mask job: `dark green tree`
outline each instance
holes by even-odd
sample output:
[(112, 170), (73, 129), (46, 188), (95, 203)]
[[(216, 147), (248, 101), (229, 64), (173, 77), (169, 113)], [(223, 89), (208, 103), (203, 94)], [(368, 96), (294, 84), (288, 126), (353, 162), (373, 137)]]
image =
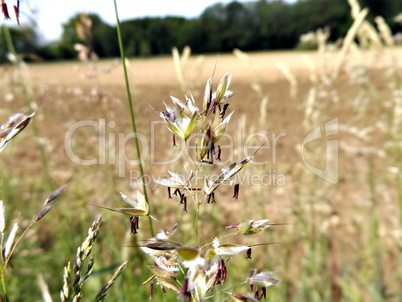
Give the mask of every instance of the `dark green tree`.
[[(11, 37), (13, 45), (15, 49), (16, 53), (20, 55), (26, 59), (31, 59), (35, 57), (34, 55), (36, 54), (39, 47), (39, 38), (37, 33), (33, 27), (29, 26), (24, 26), (16, 27), (8, 27)], [(1, 27), (0, 38), (0, 62), (4, 62), (6, 59), (7, 52), (9, 52), (8, 46), (6, 42), (4, 28), (5, 24)]]

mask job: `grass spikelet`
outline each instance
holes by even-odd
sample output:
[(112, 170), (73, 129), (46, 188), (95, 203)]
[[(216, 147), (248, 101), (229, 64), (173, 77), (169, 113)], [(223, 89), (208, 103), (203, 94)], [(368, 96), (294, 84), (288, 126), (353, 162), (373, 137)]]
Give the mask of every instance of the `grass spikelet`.
[(63, 186), (56, 190), (47, 197), (41, 209), (34, 219), (34, 222), (41, 220), (53, 207), (57, 201), (60, 196), (61, 196), (63, 192), (66, 187), (66, 185)]
[(330, 32), (328, 27), (327, 27), (324, 29), (320, 28), (316, 30), (316, 37), (318, 45), (318, 53), (323, 54), (325, 53), (326, 49), (326, 44), (328, 39), (330, 35)]
[(111, 278), (109, 280), (101, 289), (97, 295), (95, 299), (96, 302), (101, 302), (105, 301), (106, 296), (109, 289), (114, 283), (117, 278), (121, 273), (125, 267), (127, 263), (127, 261), (126, 261), (120, 265), (115, 271)]
[(0, 153), (2, 153), (11, 140), (14, 138), (26, 128), (30, 122), (32, 118), (36, 113), (36, 111), (29, 115), (25, 115), (18, 113), (11, 116), (6, 123), (0, 126)]
[(290, 93), (291, 97), (295, 98), (297, 94), (297, 81), (295, 77), (287, 65), (282, 62), (278, 62), (275, 66), (280, 70), (288, 81), (289, 81), (291, 89), (290, 88)]
[(335, 66), (333, 74), (333, 79), (337, 78), (344, 62), (347, 54), (354, 40), (359, 29), (362, 24), (368, 13), (368, 9), (363, 9), (363, 10), (359, 12), (354, 21), (353, 24), (350, 29), (349, 29), (345, 38)]
[(354, 19), (357, 19), (359, 14), (360, 14), (361, 10), (360, 4), (359, 4), (357, 0), (348, 0), (348, 2), (351, 8), (351, 14)]
[(13, 250), (15, 246), (16, 237), (19, 227), (18, 222), (14, 223), (13, 227), (10, 232), (4, 247), (4, 262), (7, 263), (8, 259), (10, 259)]
[(394, 44), (394, 39), (393, 39), (391, 30), (385, 21), (381, 16), (377, 16), (375, 19), (375, 21), (377, 25), (382, 39), (387, 46), (393, 46)]
[(92, 225), (88, 230), (88, 235), (81, 245), (77, 250), (76, 258), (72, 267), (70, 261), (64, 269), (63, 282), (63, 287), (61, 291), (61, 301), (65, 302), (74, 301), (79, 301), (82, 297), (82, 290), (85, 280), (91, 275), (93, 267), (94, 262), (93, 257), (88, 260), (87, 269), (83, 272), (83, 266), (84, 262), (90, 255), (93, 247), (98, 236), (99, 230), (103, 222), (102, 218), (100, 215), (92, 224)]

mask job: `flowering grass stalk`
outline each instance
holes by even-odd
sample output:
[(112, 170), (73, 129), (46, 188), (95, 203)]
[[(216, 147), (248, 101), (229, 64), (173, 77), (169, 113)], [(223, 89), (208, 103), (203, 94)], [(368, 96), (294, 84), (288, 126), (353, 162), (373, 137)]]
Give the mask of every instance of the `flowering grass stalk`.
[[(189, 164), (194, 167), (183, 176), (173, 171), (168, 171), (170, 177), (155, 180), (156, 183), (167, 188), (168, 194), (168, 199), (178, 199), (184, 213), (191, 211), (188, 201), (192, 200), (194, 204), (194, 245), (189, 245), (176, 240), (180, 225), (175, 225), (171, 231), (163, 230), (139, 246), (144, 253), (150, 256), (155, 265), (149, 266), (152, 275), (143, 284), (150, 284), (150, 292), (152, 297), (155, 286), (159, 286), (163, 292), (168, 290), (174, 292), (181, 301), (204, 301), (215, 296), (215, 288), (224, 284), (228, 277), (227, 265), (237, 254), (246, 253), (246, 258), (251, 259), (251, 252), (254, 247), (267, 245), (272, 243), (262, 243), (242, 245), (222, 242), (224, 238), (231, 236), (251, 236), (258, 233), (271, 226), (268, 219), (256, 220), (249, 219), (226, 227), (226, 230), (235, 232), (220, 237), (216, 236), (205, 242), (199, 238), (200, 218), (201, 207), (217, 207), (215, 196), (217, 189), (227, 182), (231, 182), (234, 188), (233, 198), (238, 199), (240, 185), (236, 181), (236, 175), (254, 158), (254, 154), (238, 161), (234, 161), (228, 166), (222, 169), (219, 175), (213, 179), (207, 174), (221, 165), (216, 165), (221, 159), (220, 139), (225, 135), (233, 113), (226, 114), (233, 91), (229, 90), (231, 79), (231, 75), (225, 73), (214, 92), (211, 78), (207, 82), (203, 98), (202, 107), (198, 107), (193, 96), (185, 96), (185, 102), (171, 96), (172, 107), (164, 103), (165, 111), (158, 113), (171, 133), (185, 145), (190, 156)], [(130, 217), (130, 223), (131, 233), (136, 234), (139, 228), (139, 219), (145, 216), (154, 219), (144, 195), (138, 191), (136, 199), (132, 199), (124, 194), (120, 193), (123, 200), (128, 203), (131, 207), (113, 208), (100, 207)], [(254, 268), (245, 280), (249, 285), (256, 301), (266, 298), (266, 288), (280, 281), (271, 277), (272, 272), (260, 272)], [(196, 143), (194, 154), (190, 154), (188, 146), (190, 140)], [(239, 297), (243, 294), (237, 293)]]
[(0, 276), (2, 288), (2, 297), (6, 301), (8, 301), (8, 297), (7, 282), (6, 274), (8, 265), (16, 247), (35, 223), (42, 219), (53, 207), (59, 198), (62, 194), (66, 186), (63, 186), (58, 189), (49, 195), (45, 200), (40, 210), (32, 219), (21, 235), (17, 238), (19, 226), (18, 222), (14, 223), (12, 228), (8, 235), (7, 239), (5, 240), (6, 236), (5, 232), (7, 229), (5, 213), (5, 209), (3, 201), (0, 201), (0, 226), (1, 238), (0, 247), (3, 252), (2, 253), (0, 264)]

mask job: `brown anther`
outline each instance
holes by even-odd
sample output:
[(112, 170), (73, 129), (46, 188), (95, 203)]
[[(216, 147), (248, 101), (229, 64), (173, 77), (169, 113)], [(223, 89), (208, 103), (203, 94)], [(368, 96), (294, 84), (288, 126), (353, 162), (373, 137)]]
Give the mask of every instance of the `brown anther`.
[(251, 256), (252, 252), (252, 248), (250, 247), (246, 252), (246, 259), (252, 259)]
[(180, 204), (184, 204), (184, 202), (186, 198), (185, 194), (183, 194), (179, 192), (180, 196)]
[(18, 0), (17, 3), (18, 4), (13, 6), (15, 15), (16, 16), (17, 24), (20, 25), (19, 18), (19, 13), (20, 1)]
[(266, 287), (263, 287), (261, 290), (260, 299), (264, 298), (265, 301), (266, 299)]
[(189, 290), (189, 282), (187, 276), (184, 281), (184, 283), (181, 291), (180, 292), (180, 298), (184, 301), (186, 300), (190, 302), (192, 301), (191, 298), (191, 292)]
[(218, 150), (216, 160), (222, 161), (221, 160), (221, 148), (218, 144)]
[(226, 111), (229, 105), (230, 104), (225, 104), (221, 110), (220, 105), (219, 107), (220, 111), (219, 114), (222, 119), (224, 118)]
[(130, 216), (130, 229), (132, 234), (136, 234), (138, 229), (139, 229), (139, 217), (132, 216), (131, 218)]
[(211, 192), (208, 196), (207, 203), (216, 203), (213, 191), (212, 194)]
[(227, 271), (226, 264), (224, 259), (221, 259), (219, 265), (219, 269), (221, 273), (220, 280), (221, 280), (221, 284), (222, 284), (226, 281), (227, 277)]
[(256, 289), (254, 292), (254, 298), (258, 300), (259, 300), (259, 289)]
[(7, 4), (3, 1), (5, 0), (2, 0), (1, 7), (2, 5), (2, 13), (4, 16), (5, 20), (7, 20), (11, 19), (9, 14), (8, 11)]
[(176, 189), (173, 194), (174, 196), (178, 196), (179, 194), (180, 198), (182, 194), (181, 193), (179, 189)]
[(152, 299), (154, 290), (154, 284), (152, 281), (150, 284), (150, 294), (149, 299)]
[(235, 184), (234, 187), (234, 193), (233, 198), (237, 200), (239, 196), (239, 186), (240, 186), (239, 184)]
[(183, 193), (184, 198), (183, 196), (183, 211), (187, 212), (187, 198)]

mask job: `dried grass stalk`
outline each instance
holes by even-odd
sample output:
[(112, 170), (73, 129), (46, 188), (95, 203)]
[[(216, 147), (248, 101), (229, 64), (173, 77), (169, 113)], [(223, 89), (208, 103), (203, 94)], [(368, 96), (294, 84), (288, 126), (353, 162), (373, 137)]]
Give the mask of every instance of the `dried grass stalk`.
[(334, 69), (333, 75), (333, 79), (337, 78), (346, 58), (346, 56), (354, 40), (359, 29), (362, 24), (368, 13), (368, 9), (366, 8), (359, 12), (359, 13), (356, 17), (352, 26), (351, 27), (348, 31), (346, 37), (345, 37), (343, 45), (339, 54), (338, 57), (336, 65)]
[(291, 97), (296, 97), (297, 93), (297, 81), (295, 77), (288, 66), (282, 62), (278, 62), (276, 65), (276, 66), (283, 74), (289, 82), (291, 87), (290, 92)]
[(382, 39), (387, 46), (392, 46), (394, 45), (394, 41), (392, 35), (392, 33), (389, 27), (381, 16), (377, 16), (375, 19), (375, 23), (376, 22)]

